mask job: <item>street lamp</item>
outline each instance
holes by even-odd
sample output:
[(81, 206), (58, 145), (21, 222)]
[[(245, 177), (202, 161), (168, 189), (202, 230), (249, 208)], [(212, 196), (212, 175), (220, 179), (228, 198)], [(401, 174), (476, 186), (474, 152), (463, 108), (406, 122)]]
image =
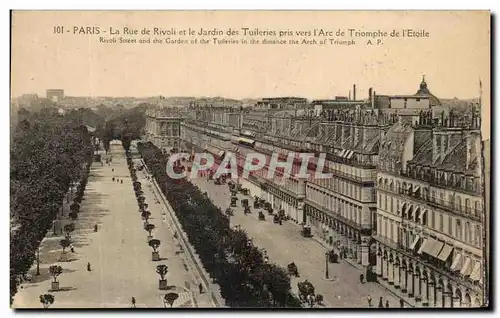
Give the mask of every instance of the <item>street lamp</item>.
[(327, 252), (329, 251), (325, 252), (325, 278), (328, 279), (329, 279), (329, 274), (328, 259), (329, 253)]
[(39, 255), (40, 251), (40, 247), (41, 241), (38, 245), (37, 252), (37, 268), (36, 275), (39, 276), (40, 274), (40, 260)]

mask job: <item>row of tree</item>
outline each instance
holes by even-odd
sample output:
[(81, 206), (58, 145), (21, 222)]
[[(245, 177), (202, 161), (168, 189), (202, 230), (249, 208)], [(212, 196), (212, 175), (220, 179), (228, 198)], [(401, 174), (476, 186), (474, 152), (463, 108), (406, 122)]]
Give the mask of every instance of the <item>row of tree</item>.
[[(172, 206), (189, 240), (196, 250), (206, 270), (220, 287), (222, 296), (230, 307), (300, 307), (300, 301), (291, 294), (290, 278), (286, 270), (278, 266), (265, 262), (264, 257), (260, 249), (252, 244), (244, 231), (230, 228), (229, 220), (225, 217), (220, 209), (216, 206), (192, 184), (185, 179), (177, 180), (170, 179), (166, 173), (166, 159), (160, 150), (151, 143), (139, 143), (138, 148), (149, 170), (155, 178)], [(183, 169), (179, 164), (173, 169)]]
[[(86, 183), (86, 176), (92, 160), (92, 150), (91, 137), (84, 123), (76, 118), (65, 117), (53, 111), (30, 113), (25, 111), (13, 134), (11, 149), (11, 180), (10, 184), (11, 198), (10, 277), (11, 299), (16, 294), (19, 278), (26, 275), (33, 263), (39, 245), (62, 207), (64, 198), (71, 186), (77, 185), (76, 192), (75, 204), (80, 203)], [(73, 206), (72, 211), (77, 212), (77, 207)]]

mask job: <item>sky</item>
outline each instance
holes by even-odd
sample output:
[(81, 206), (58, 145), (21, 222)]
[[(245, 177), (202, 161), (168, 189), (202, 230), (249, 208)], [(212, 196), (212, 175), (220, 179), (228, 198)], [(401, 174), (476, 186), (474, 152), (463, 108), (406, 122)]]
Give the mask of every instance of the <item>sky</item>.
[[(222, 96), (230, 98), (254, 98), (272, 96), (297, 96), (309, 98), (331, 98), (338, 95), (347, 96), (353, 84), (357, 84), (357, 98), (367, 98), (370, 86), (379, 94), (397, 95), (414, 94), (417, 90), (423, 74), (433, 95), (443, 98), (471, 98), (479, 96), (479, 78), (483, 81), (483, 90), (489, 91), (490, 79), (489, 12), (363, 12), (316, 11), (300, 12), (226, 12), (165, 12), (141, 11), (137, 12), (73, 11), (13, 12), (12, 25), (11, 92), (14, 97), (27, 93), (36, 93), (44, 97), (47, 88), (62, 88), (67, 96)], [(101, 31), (111, 28), (122, 31), (124, 27), (141, 30), (145, 28), (182, 29), (240, 29), (246, 27), (251, 29), (291, 31), (321, 29), (337, 31), (351, 29), (393, 31), (408, 28), (430, 32), (429, 38), (386, 38), (383, 45), (365, 46), (366, 39), (356, 38), (356, 46), (324, 45), (290, 45), (266, 44), (254, 45), (208, 44), (186, 45), (164, 44), (121, 44), (99, 43), (99, 36), (111, 38), (110, 33), (97, 35), (72, 34), (74, 27), (99, 27)], [(64, 26), (65, 34), (54, 34), (54, 26)]]

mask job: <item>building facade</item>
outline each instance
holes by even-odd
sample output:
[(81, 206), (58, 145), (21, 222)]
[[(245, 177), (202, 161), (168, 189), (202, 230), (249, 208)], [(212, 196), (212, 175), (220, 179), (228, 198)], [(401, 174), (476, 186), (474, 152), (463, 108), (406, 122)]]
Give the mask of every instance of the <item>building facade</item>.
[(181, 125), (183, 121), (182, 113), (178, 109), (172, 108), (165, 108), (160, 111), (154, 110), (148, 110), (146, 114), (146, 125), (145, 129), (146, 133), (145, 140), (151, 142), (161, 149), (167, 151), (174, 149), (178, 149), (181, 145)]
[(63, 100), (64, 98), (64, 90), (62, 89), (47, 89), (46, 92), (46, 98), (51, 101), (53, 102), (57, 102)]
[[(379, 278), (425, 307), (480, 307), (484, 302), (485, 266), (485, 228), (488, 217), (483, 196), (483, 167), (479, 112), (473, 108), (466, 114), (455, 114), (431, 94), (423, 78), (416, 95), (377, 95), (371, 89), (367, 100), (334, 100), (306, 102), (299, 100), (265, 99), (253, 109), (200, 107), (189, 109), (180, 122), (180, 141), (183, 149), (211, 152), (219, 163), (229, 151), (236, 156), (240, 184), (271, 204), (275, 210), (283, 209), (291, 221), (310, 226), (315, 237), (334, 249), (345, 249), (350, 260), (374, 269)], [(256, 151), (265, 157), (265, 167), (242, 178), (246, 154)], [(290, 155), (294, 163), (291, 171), (277, 170), (272, 176), (268, 175), (271, 159), (276, 153), (282, 162)], [(297, 157), (298, 152), (314, 154), (307, 166), (308, 178), (297, 177), (302, 161)], [(318, 168), (333, 175), (324, 180), (314, 175)], [(154, 122), (163, 120), (150, 118)]]

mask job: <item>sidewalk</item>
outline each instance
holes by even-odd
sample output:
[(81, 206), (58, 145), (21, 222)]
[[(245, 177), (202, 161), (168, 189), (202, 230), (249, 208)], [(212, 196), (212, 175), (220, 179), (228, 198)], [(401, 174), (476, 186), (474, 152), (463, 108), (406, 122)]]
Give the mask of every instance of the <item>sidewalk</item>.
[[(388, 282), (378, 277), (377, 284), (378, 284), (397, 297), (403, 299), (408, 306), (413, 307), (420, 307), (414, 299), (409, 297), (404, 294), (399, 290), (394, 289)], [(365, 272), (366, 268), (360, 264), (358, 264), (355, 260), (348, 258), (343, 258), (339, 260), (344, 262), (359, 270), (360, 270), (360, 274)], [(312, 240), (319, 244), (327, 249), (332, 249), (326, 243), (312, 236)], [(298, 227), (301, 226), (292, 222), (288, 223), (292, 223)]]
[(161, 240), (162, 244), (160, 248), (170, 255), (175, 255), (169, 258), (169, 264), (175, 259), (176, 262), (182, 265), (182, 271), (186, 272), (184, 283), (185, 288), (190, 291), (190, 299), (192, 307), (213, 308), (209, 293), (199, 293), (198, 285), (201, 281), (192, 268), (190, 263), (178, 240), (174, 236), (176, 231), (171, 219), (169, 217), (165, 206), (161, 203), (155, 203), (161, 201), (157, 192), (154, 186), (147, 178), (146, 171), (137, 172), (138, 181), (141, 182), (144, 195), (148, 204), (148, 209), (151, 213), (150, 223), (155, 224), (156, 228), (153, 232), (155, 237)]

